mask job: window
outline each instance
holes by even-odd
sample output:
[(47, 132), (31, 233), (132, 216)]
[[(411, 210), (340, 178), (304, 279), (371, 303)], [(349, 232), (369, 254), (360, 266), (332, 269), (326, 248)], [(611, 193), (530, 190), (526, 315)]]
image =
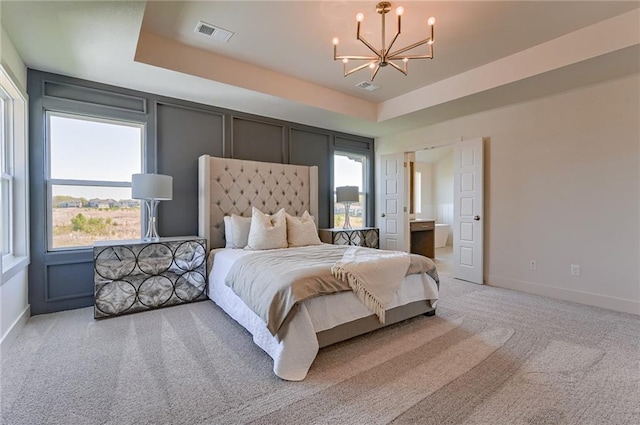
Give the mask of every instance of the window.
[(337, 152), (334, 155), (334, 186), (333, 190), (334, 196), (334, 227), (342, 227), (344, 224), (345, 214), (344, 205), (335, 202), (336, 187), (345, 186), (358, 186), (360, 202), (356, 203), (352, 203), (350, 210), (350, 223), (353, 228), (362, 227), (366, 227), (366, 217), (367, 193), (365, 184), (366, 178), (366, 157), (363, 155), (349, 153)]
[(27, 149), (28, 143), (27, 136), (28, 116), (26, 95), (20, 90), (4, 67), (0, 65), (0, 255), (0, 270), (2, 275), (1, 282), (6, 282), (16, 273), (28, 265), (29, 257), (28, 224), (28, 164)]
[(140, 202), (131, 198), (131, 175), (142, 171), (143, 124), (103, 119), (78, 115), (49, 112), (47, 116), (48, 134), (48, 179), (47, 183), (48, 203), (48, 250), (66, 249), (91, 246), (96, 240), (113, 240), (136, 239), (141, 237), (141, 219)]

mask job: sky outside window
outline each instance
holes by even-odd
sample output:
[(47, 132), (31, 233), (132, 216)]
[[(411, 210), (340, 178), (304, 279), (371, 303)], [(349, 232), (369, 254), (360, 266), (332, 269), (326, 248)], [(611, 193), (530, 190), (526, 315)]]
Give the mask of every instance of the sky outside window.
[(335, 187), (348, 186), (358, 186), (360, 192), (363, 192), (363, 162), (355, 161), (344, 155), (337, 153), (334, 156), (334, 179)]
[[(132, 174), (141, 172), (141, 154), (142, 126), (136, 125), (127, 125), (55, 115), (50, 115), (50, 143), (51, 179), (92, 180), (118, 182), (130, 182)], [(68, 187), (68, 192), (63, 195), (78, 196), (87, 196), (93, 188)], [(123, 195), (123, 191), (118, 191), (112, 195), (104, 192), (104, 196), (115, 197)]]

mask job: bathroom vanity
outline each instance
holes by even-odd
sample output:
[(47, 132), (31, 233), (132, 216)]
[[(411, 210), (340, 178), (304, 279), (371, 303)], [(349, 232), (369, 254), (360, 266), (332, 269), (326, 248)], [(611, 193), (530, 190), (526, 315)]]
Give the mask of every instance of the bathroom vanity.
[(410, 221), (410, 252), (413, 253), (422, 255), (431, 258), (435, 258), (435, 220), (423, 220), (418, 219)]

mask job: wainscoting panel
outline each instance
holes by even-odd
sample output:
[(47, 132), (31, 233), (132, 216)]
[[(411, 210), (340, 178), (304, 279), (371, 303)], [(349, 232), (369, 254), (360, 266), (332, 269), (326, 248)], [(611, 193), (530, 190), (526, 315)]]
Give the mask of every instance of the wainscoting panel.
[(93, 298), (93, 261), (85, 261), (80, 263), (72, 263), (52, 264), (46, 265), (46, 300), (50, 302), (81, 298)]
[(198, 234), (198, 157), (204, 154), (223, 157), (223, 115), (218, 112), (162, 102), (156, 104), (157, 128), (157, 150), (160, 154), (157, 160), (157, 173), (173, 176), (173, 200), (160, 202), (158, 213), (158, 231), (161, 236), (192, 236)]
[[(318, 166), (318, 177), (319, 182), (318, 193), (331, 193), (332, 171), (333, 167), (331, 155), (331, 143), (332, 137), (330, 133), (315, 132), (308, 130), (297, 128), (291, 128), (289, 136), (289, 156), (291, 164), (312, 166), (314, 165)], [(319, 210), (317, 219), (318, 227), (323, 228), (333, 227), (330, 224), (331, 206), (327, 199), (321, 198), (319, 201)]]
[(231, 154), (232, 158), (237, 159), (279, 163), (286, 163), (285, 152), (285, 129), (283, 125), (267, 122), (247, 119), (243, 118), (233, 117), (232, 122), (232, 150)]

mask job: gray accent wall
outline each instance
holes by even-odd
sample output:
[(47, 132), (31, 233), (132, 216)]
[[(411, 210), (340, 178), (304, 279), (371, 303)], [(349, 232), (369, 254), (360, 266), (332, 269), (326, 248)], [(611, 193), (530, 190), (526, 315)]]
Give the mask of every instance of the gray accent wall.
[(30, 144), (31, 262), (29, 270), (29, 300), (33, 315), (93, 305), (93, 260), (91, 248), (47, 252), (46, 139), (46, 111), (52, 111), (123, 120), (145, 124), (144, 171), (171, 175), (175, 179), (173, 200), (160, 203), (158, 228), (161, 236), (181, 236), (198, 235), (197, 165), (198, 157), (204, 154), (220, 157), (319, 166), (319, 228), (331, 227), (333, 220), (333, 154), (335, 150), (362, 154), (367, 157), (368, 224), (372, 225), (375, 198), (373, 181), (374, 147), (373, 139), (194, 103), (34, 70), (28, 70), (28, 91), (30, 102)]

